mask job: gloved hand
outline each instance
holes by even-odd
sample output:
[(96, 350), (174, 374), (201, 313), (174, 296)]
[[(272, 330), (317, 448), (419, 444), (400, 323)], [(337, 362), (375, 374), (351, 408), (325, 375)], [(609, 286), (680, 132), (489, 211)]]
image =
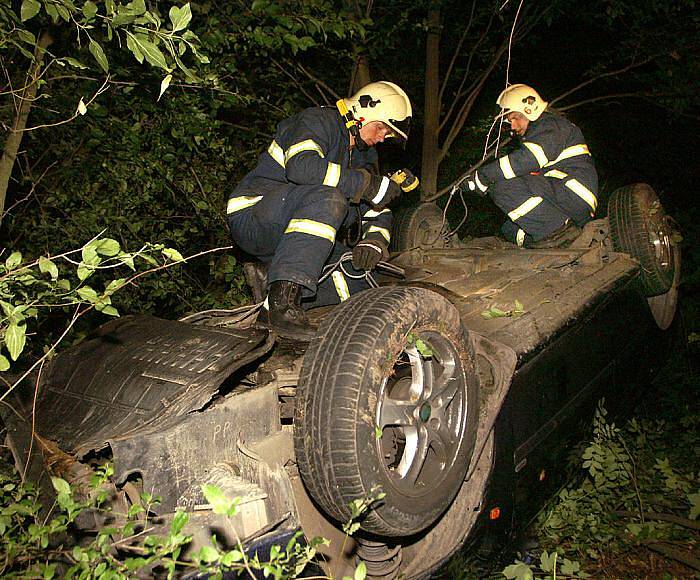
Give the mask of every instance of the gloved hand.
[(366, 201), (376, 208), (382, 208), (401, 195), (401, 190), (400, 186), (389, 178), (371, 174), (365, 170), (361, 170), (364, 174), (365, 179), (362, 188), (359, 192), (358, 198)]
[(384, 237), (380, 234), (374, 233), (370, 233), (353, 248), (352, 255), (352, 264), (356, 269), (369, 271), (374, 269), (379, 261), (388, 257), (388, 245)]
[(410, 192), (419, 186), (419, 179), (415, 176), (412, 173), (409, 169), (405, 168), (395, 172), (389, 176), (391, 180), (395, 182), (399, 185), (403, 192)]
[(472, 173), (474, 174), (469, 174), (463, 181), (467, 186), (470, 192), (472, 192), (479, 196), (484, 197), (488, 189), (488, 185), (486, 185), (481, 181), (477, 172)]

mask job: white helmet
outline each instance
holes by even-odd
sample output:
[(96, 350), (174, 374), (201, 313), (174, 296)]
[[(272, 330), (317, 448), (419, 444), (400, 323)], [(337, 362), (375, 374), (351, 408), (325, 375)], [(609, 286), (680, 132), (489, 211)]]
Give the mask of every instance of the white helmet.
[(363, 87), (352, 96), (343, 100), (347, 107), (352, 113), (359, 126), (374, 121), (384, 122), (394, 130), (394, 136), (407, 141), (411, 121), (412, 109), (410, 101), (406, 93), (396, 84), (386, 81), (371, 82)]
[(525, 84), (515, 84), (510, 86), (500, 93), (496, 101), (502, 110), (496, 118), (504, 116), (513, 111), (521, 112), (529, 121), (536, 121), (545, 110), (549, 103), (542, 99), (535, 89)]

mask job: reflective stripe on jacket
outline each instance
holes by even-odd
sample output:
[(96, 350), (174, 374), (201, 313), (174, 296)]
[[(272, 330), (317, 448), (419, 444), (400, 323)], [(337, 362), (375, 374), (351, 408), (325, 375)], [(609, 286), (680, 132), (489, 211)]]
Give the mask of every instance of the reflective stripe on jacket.
[(545, 177), (561, 180), (568, 189), (587, 203), (593, 213), (597, 206), (598, 184), (597, 173), (589, 150), (582, 133), (578, 127), (566, 119), (552, 113), (546, 112), (536, 121), (530, 122), (520, 147), (493, 162), (487, 164), (478, 170), (477, 175), (485, 184), (511, 179), (534, 172), (541, 172)]
[(372, 166), (377, 160), (376, 150), (372, 148), (365, 152), (349, 151), (350, 141), (348, 131), (337, 110), (329, 107), (316, 107), (307, 109), (279, 123), (272, 141), (259, 157), (257, 166), (241, 181), (231, 197), (245, 195), (261, 195), (278, 185), (325, 185), (338, 188), (349, 200), (363, 186), (364, 176), (358, 169)]

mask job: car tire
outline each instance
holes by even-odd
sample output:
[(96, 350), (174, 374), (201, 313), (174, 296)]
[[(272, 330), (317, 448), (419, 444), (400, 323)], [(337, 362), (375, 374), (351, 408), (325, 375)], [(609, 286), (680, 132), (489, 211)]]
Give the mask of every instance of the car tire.
[(655, 192), (648, 184), (639, 183), (620, 188), (613, 193), (608, 203), (608, 213), (611, 239), (614, 250), (628, 254), (640, 262), (640, 272), (637, 283), (640, 290), (647, 297), (664, 294), (671, 289), (678, 266), (676, 256), (673, 224), (666, 214)]
[(396, 252), (403, 251), (419, 247), (423, 249), (442, 248), (450, 246), (444, 235), (451, 229), (447, 220), (443, 221), (443, 210), (433, 203), (421, 203), (421, 204), (399, 210), (393, 221), (391, 250)]
[(447, 509), (462, 485), (473, 451), (477, 430), (479, 393), (474, 354), (456, 308), (442, 296), (422, 288), (394, 287), (368, 290), (350, 298), (327, 316), (305, 355), (297, 391), (294, 427), (294, 444), (300, 475), (309, 493), (327, 515), (342, 524), (352, 519), (351, 502), (375, 497), (379, 491), (387, 494), (360, 517), (363, 530), (385, 537), (405, 537), (428, 528)]

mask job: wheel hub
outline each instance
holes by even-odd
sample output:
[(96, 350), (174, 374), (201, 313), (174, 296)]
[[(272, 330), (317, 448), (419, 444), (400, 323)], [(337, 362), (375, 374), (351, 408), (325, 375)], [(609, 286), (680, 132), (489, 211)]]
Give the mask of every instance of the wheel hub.
[(467, 414), (467, 383), (458, 353), (449, 341), (437, 333), (427, 333), (420, 338), (431, 346), (431, 356), (423, 356), (413, 344), (405, 348), (394, 368), (394, 372), (384, 380), (378, 399), (376, 421), (381, 433), (377, 440), (377, 448), (388, 479), (403, 494), (417, 497), (434, 490), (449, 475), (459, 456)]

